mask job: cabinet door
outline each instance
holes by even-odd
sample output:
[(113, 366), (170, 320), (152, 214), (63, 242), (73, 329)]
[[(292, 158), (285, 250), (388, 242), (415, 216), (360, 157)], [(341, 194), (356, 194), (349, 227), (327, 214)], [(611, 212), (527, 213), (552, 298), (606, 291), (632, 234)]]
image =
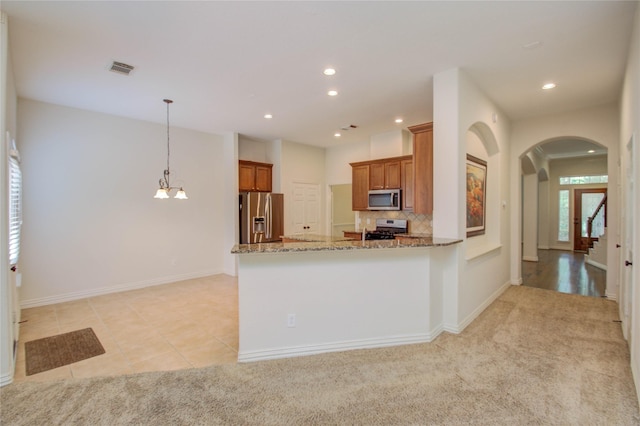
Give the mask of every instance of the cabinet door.
[(348, 238), (356, 240), (361, 240), (362, 238), (362, 232), (344, 231), (343, 230), (343, 234), (345, 238)]
[(374, 163), (369, 166), (370, 167), (369, 172), (369, 189), (375, 190), (376, 189), (384, 189), (385, 181), (385, 167), (384, 163)]
[(239, 164), (239, 192), (248, 191), (255, 191), (255, 167), (251, 165)]
[(259, 165), (255, 167), (255, 191), (270, 192), (272, 191), (272, 168), (267, 166), (259, 166)]
[(400, 161), (393, 161), (384, 163), (384, 168), (385, 172), (384, 175), (385, 189), (396, 189), (401, 188), (401, 168)]
[(414, 179), (414, 213), (421, 214), (431, 214), (433, 210), (433, 126), (431, 122), (424, 124), (410, 127), (409, 130), (413, 133)]
[(352, 166), (352, 210), (357, 211), (363, 211), (368, 209), (369, 173), (370, 165)]
[(413, 160), (403, 160), (401, 163), (401, 170), (402, 206), (402, 210), (413, 210), (414, 192)]

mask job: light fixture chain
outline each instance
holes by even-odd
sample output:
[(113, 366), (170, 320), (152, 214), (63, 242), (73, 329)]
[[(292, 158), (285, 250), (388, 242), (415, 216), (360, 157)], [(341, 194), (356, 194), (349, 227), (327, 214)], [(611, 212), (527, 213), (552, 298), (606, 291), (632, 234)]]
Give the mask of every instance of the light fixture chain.
[[(170, 182), (170, 123), (169, 106), (173, 101), (169, 99), (162, 100), (167, 104), (167, 166), (163, 173), (163, 177), (159, 181), (159, 187), (154, 198), (165, 199), (169, 197), (168, 193), (172, 190), (177, 188), (171, 187)], [(184, 200), (189, 199), (182, 187), (180, 187), (174, 198)]]
[[(167, 105), (167, 171), (169, 175), (170, 167), (170, 139), (169, 118), (169, 106), (172, 101), (167, 99), (165, 99), (165, 101)], [(169, 177), (167, 175), (167, 184), (169, 183), (168, 181)]]

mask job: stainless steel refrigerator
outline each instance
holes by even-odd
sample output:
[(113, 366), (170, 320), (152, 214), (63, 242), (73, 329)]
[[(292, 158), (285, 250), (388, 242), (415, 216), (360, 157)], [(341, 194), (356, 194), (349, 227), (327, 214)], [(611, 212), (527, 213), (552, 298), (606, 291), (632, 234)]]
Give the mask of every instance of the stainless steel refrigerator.
[(283, 194), (259, 192), (241, 192), (239, 195), (239, 221), (240, 225), (239, 236), (239, 242), (242, 244), (247, 244), (279, 241), (284, 232), (284, 215)]

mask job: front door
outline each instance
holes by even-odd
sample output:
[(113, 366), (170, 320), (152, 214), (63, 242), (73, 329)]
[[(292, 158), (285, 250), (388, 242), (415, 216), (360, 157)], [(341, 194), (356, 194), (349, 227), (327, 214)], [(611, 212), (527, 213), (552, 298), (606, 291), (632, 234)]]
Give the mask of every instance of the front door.
[[(607, 188), (597, 188), (595, 189), (576, 189), (574, 192), (574, 251), (581, 251), (586, 252), (589, 248), (589, 242), (587, 230), (588, 223), (588, 219), (594, 212), (606, 194)], [(598, 237), (603, 234), (606, 226), (606, 204), (594, 219), (592, 225), (592, 242), (598, 241)]]

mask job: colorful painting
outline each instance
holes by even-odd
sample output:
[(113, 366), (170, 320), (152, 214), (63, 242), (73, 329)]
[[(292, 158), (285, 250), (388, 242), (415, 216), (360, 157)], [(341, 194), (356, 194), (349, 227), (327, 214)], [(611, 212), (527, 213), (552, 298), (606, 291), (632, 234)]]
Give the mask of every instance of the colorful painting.
[(487, 162), (471, 155), (467, 154), (466, 169), (466, 200), (467, 205), (466, 220), (467, 237), (481, 235), (485, 233), (486, 195)]

